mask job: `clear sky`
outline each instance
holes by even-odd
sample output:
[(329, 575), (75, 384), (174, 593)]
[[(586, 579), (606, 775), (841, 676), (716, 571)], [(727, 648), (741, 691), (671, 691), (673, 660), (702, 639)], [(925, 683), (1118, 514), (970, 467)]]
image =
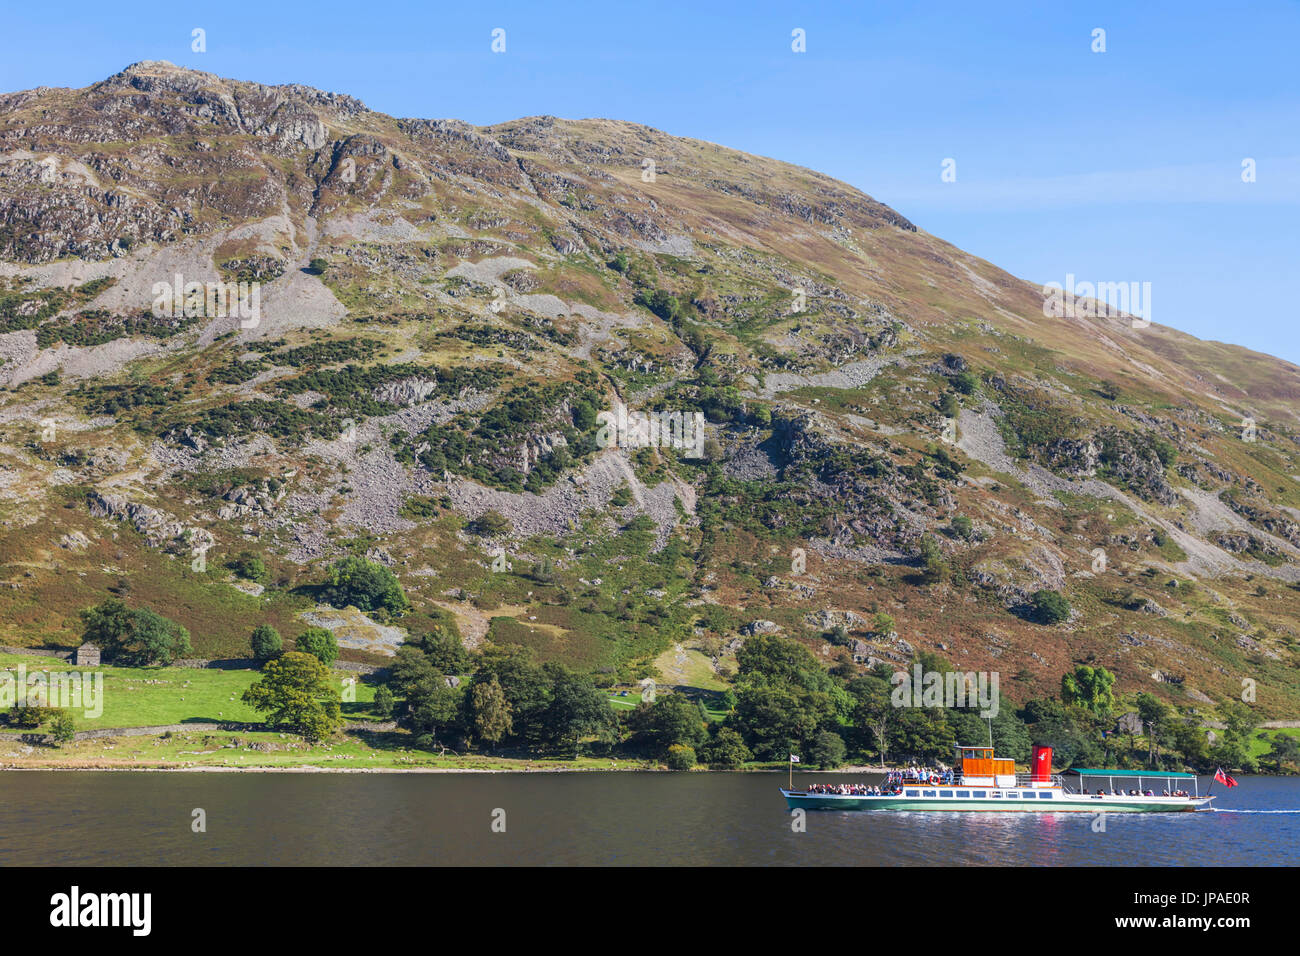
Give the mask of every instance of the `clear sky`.
[[(804, 165), (844, 180), (894, 207), (923, 228), (1030, 281), (1150, 281), (1153, 320), (1207, 338), (1241, 344), (1300, 362), (1300, 299), (1293, 285), (1300, 262), (1300, 5), (1295, 2), (1068, 3), (872, 2), (800, 4), (764, 2), (440, 3), (349, 2), (95, 3), (10, 3), (4, 13), (0, 89), (89, 85), (140, 59), (160, 59), (240, 79), (271, 83), (295, 82), (356, 96), (373, 109), (404, 117), (457, 117), (481, 125), (534, 114), (623, 119)], [(193, 29), (206, 30), (206, 52), (191, 51)], [(505, 53), (491, 52), (493, 29), (505, 29)], [(806, 31), (806, 53), (791, 51), (794, 29)], [(1242, 182), (1242, 162), (1255, 160), (1256, 182)], [(956, 181), (940, 180), (945, 159), (955, 160)], [(1105, 30), (1105, 52), (1092, 52), (1097, 28)]]

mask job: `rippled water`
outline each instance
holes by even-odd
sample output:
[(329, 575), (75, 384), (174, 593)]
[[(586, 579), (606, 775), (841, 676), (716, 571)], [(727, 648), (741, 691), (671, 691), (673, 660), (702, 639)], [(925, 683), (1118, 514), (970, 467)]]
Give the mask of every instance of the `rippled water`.
[[(540, 774), (311, 774), (0, 772), (0, 865), (242, 864), (341, 865), (515, 864), (782, 865), (1300, 865), (1300, 779), (1240, 777), (1242, 785), (1221, 797), (1217, 812), (1166, 814), (1110, 814), (1098, 833), (1091, 814), (808, 813), (806, 832), (796, 833), (778, 790), (786, 776), (771, 774), (572, 773)], [(207, 833), (191, 832), (192, 810), (206, 811)], [(505, 833), (491, 830), (497, 810), (504, 811)], [(818, 782), (864, 778), (817, 775)]]

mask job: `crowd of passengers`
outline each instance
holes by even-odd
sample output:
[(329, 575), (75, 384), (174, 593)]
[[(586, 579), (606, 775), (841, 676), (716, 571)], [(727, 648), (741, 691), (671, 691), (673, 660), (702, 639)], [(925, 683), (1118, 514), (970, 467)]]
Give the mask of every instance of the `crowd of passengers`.
[(906, 770), (888, 772), (884, 787), (861, 784), (812, 784), (807, 789), (807, 793), (860, 796), (882, 796), (899, 794), (904, 784), (952, 785), (955, 780), (954, 770), (947, 768), (914, 767)]
[[(1143, 790), (1131, 789), (1125, 791), (1121, 789), (1114, 789), (1108, 792), (1104, 789), (1100, 789), (1090, 795), (1094, 798), (1102, 798), (1108, 796), (1145, 796), (1152, 797), (1156, 795), (1152, 789)], [(1189, 793), (1184, 790), (1176, 790), (1172, 791), (1165, 789), (1161, 791), (1161, 796), (1190, 797)], [(1081, 791), (1085, 795), (1090, 794), (1086, 787)]]
[(896, 794), (899, 790), (895, 787), (886, 787), (872, 786), (861, 784), (813, 784), (808, 787), (806, 792), (810, 794), (823, 794), (861, 796), (879, 796)]
[(902, 771), (891, 771), (887, 774), (886, 785), (891, 786), (898, 786), (906, 784), (952, 785), (955, 781), (955, 772), (949, 768), (912, 767)]

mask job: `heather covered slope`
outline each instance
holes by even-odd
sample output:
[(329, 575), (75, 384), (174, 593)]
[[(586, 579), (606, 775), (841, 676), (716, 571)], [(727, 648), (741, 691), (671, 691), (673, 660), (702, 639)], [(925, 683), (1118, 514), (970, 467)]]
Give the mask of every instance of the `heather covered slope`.
[[(112, 590), (185, 623), (203, 657), (243, 654), (251, 627), (268, 620), (290, 636), (310, 622), (338, 628), (347, 658), (377, 661), (436, 614), (453, 613), (468, 644), (528, 644), (542, 656), (624, 681), (672, 668), (691, 651), (725, 677), (738, 642), (768, 621), (831, 662), (903, 661), (926, 649), (966, 669), (999, 670), (1013, 698), (1050, 691), (1073, 661), (1104, 663), (1128, 693), (1144, 688), (1207, 714), (1254, 679), (1265, 716), (1295, 717), (1300, 536), (1299, 368), (1271, 357), (1118, 318), (1044, 317), (1041, 290), (947, 244), (861, 192), (812, 171), (623, 122), (532, 117), (490, 127), (380, 115), (348, 96), (235, 81), (146, 62), (84, 90), (43, 89), (0, 95), (0, 582), (0, 639), (7, 644), (76, 644), (78, 612)], [(633, 408), (701, 409), (708, 420), (705, 458), (598, 446), (594, 415), (619, 400)], [(331, 560), (365, 554), (397, 572), (415, 610), (393, 623), (322, 610), (317, 589)], [(260, 282), (260, 320), (151, 315), (154, 284), (184, 280)], [(1042, 589), (1067, 596), (1071, 618), (1047, 627), (1027, 610)], [(239, 583), (225, 564), (243, 551), (259, 555), (271, 571), (264, 584)], [(191, 567), (193, 543), (211, 535), (204, 571)]]

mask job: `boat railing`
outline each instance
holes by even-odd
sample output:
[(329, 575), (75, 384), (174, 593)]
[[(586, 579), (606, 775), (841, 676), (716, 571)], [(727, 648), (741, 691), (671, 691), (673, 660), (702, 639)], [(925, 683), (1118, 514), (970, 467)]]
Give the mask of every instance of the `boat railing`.
[[(910, 776), (904, 777), (902, 784), (909, 786), (926, 786), (930, 787), (939, 786), (947, 787), (958, 786), (964, 787), (979, 786), (987, 787), (992, 785), (984, 782), (973, 784), (963, 779), (963, 774), (959, 771), (954, 771), (951, 782), (945, 782), (941, 779), (937, 782)], [(1043, 784), (1031, 773), (1016, 773), (1015, 778), (1015, 787), (1031, 787), (1036, 783)], [(1066, 784), (1065, 778), (1059, 774), (1051, 774), (1045, 784), (1051, 786), (1059, 787), (1068, 792), (1074, 792)], [(988, 781), (988, 776), (979, 776), (980, 781)]]
[[(1044, 783), (1031, 773), (1016, 773), (1015, 778), (1015, 787), (1030, 787), (1037, 783)], [(1069, 791), (1063, 776), (1059, 774), (1051, 774), (1045, 783), (1050, 786), (1055, 786)], [(962, 773), (958, 772), (954, 774), (953, 786), (977, 786), (964, 780)], [(988, 776), (979, 776), (980, 780), (987, 780)], [(981, 786), (988, 786), (988, 784), (977, 784)]]

